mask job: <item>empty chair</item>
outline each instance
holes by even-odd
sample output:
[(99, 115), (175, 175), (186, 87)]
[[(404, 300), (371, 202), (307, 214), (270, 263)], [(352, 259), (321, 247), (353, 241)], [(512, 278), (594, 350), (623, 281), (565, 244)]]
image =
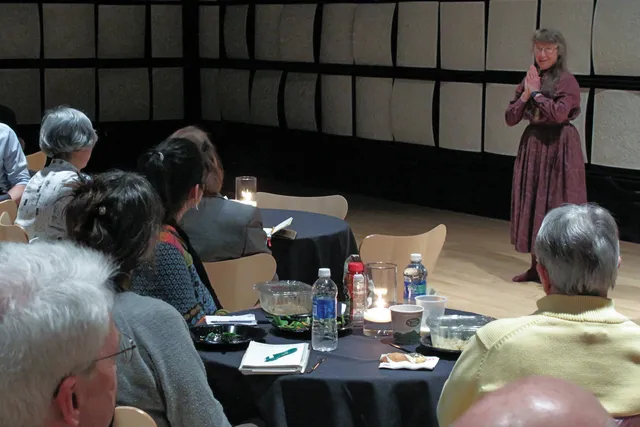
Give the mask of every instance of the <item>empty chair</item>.
[(25, 243), (29, 243), (28, 237), (25, 231), (19, 225), (14, 225), (9, 216), (8, 212), (2, 212), (0, 215), (0, 242), (10, 242)]
[(432, 273), (442, 249), (446, 238), (446, 229), (445, 225), (441, 224), (427, 232), (419, 235), (406, 236), (374, 235), (367, 236), (362, 242), (360, 246), (360, 256), (364, 263), (384, 262), (395, 263), (398, 267), (397, 292), (396, 301), (402, 301), (404, 296), (403, 277), (403, 269), (409, 262), (411, 253), (421, 253), (424, 264), (430, 274)]
[(257, 207), (267, 209), (278, 209), (293, 210), (323, 214), (343, 219), (346, 217), (348, 210), (348, 202), (343, 196), (337, 195), (310, 197), (305, 197), (289, 196), (263, 192), (257, 192), (256, 197)]
[(115, 411), (113, 423), (113, 427), (157, 427), (156, 423), (151, 416), (142, 410), (134, 407), (126, 406), (115, 407)]
[(224, 309), (230, 311), (237, 311), (252, 308), (258, 299), (258, 295), (253, 289), (253, 285), (272, 280), (276, 271), (276, 260), (269, 254), (262, 253), (231, 260), (203, 263), (210, 281)]
[(37, 152), (26, 156), (28, 169), (32, 171), (37, 172), (41, 170), (45, 167), (47, 158), (46, 154), (42, 150)]
[(12, 200), (6, 200), (1, 202), (0, 203), (0, 215), (4, 212), (6, 212), (11, 222), (10, 225), (14, 224), (15, 220), (17, 216), (17, 207), (16, 203)]

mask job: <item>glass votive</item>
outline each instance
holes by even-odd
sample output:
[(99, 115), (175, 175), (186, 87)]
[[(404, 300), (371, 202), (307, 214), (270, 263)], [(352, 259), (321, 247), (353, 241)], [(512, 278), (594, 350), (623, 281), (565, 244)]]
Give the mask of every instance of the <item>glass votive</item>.
[(256, 206), (257, 178), (252, 176), (240, 176), (235, 178), (235, 199), (240, 202), (254, 206)]
[(366, 275), (368, 296), (367, 301), (367, 307), (364, 314), (364, 323), (363, 334), (368, 336), (377, 337), (389, 336), (393, 333), (390, 307), (396, 304), (397, 272), (397, 264), (377, 262), (379, 263), (370, 263), (366, 265)]

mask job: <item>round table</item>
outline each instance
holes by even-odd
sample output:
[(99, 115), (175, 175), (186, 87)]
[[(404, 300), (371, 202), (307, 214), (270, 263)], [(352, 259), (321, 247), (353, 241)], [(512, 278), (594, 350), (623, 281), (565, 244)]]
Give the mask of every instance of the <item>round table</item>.
[(354, 236), (349, 226), (344, 220), (326, 215), (308, 212), (273, 209), (261, 209), (263, 224), (266, 228), (273, 227), (291, 217), (293, 221), (289, 229), (295, 230), (297, 234), (294, 240), (275, 237), (271, 239), (271, 251), (277, 263), (277, 273), (280, 280), (297, 280), (311, 285), (318, 279), (318, 268), (330, 268), (333, 281), (338, 285), (342, 284), (344, 269), (344, 264), (349, 255), (358, 254), (358, 247)]
[[(265, 421), (269, 427), (325, 427), (329, 426), (354, 427), (421, 427), (438, 426), (436, 410), (441, 391), (455, 363), (457, 355), (435, 354), (440, 360), (433, 371), (387, 370), (378, 368), (380, 354), (401, 351), (377, 339), (354, 333), (340, 338), (337, 350), (327, 353), (311, 352), (308, 368), (314, 366), (320, 357), (328, 357), (316, 370), (309, 374), (283, 375), (243, 375), (238, 369), (245, 351), (228, 352), (224, 353), (200, 351), (214, 395), (221, 403), (232, 424), (237, 424), (251, 418), (259, 418)], [(271, 344), (285, 344), (302, 341), (297, 337), (293, 338), (278, 334), (268, 323), (260, 309), (248, 311), (255, 313), (260, 327), (270, 330), (265, 342)], [(404, 347), (411, 350), (420, 347), (419, 351), (428, 355), (429, 350), (420, 346)], [(447, 310), (447, 314), (463, 313), (453, 310)]]

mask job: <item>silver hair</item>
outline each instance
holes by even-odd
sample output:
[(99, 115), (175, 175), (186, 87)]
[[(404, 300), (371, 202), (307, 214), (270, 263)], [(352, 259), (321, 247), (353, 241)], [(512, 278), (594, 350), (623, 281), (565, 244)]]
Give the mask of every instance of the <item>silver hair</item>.
[(39, 143), (41, 150), (45, 152), (47, 156), (52, 158), (78, 151), (93, 146), (98, 138), (90, 120), (85, 114), (78, 110), (69, 107), (61, 106), (46, 112), (43, 118), (40, 131)]
[(0, 425), (16, 427), (42, 427), (49, 414), (54, 391), (65, 375), (84, 373), (99, 355), (111, 328), (111, 314), (115, 296), (110, 283), (116, 268), (104, 254), (67, 242), (35, 242), (31, 244), (0, 243)]
[(549, 274), (551, 284), (558, 293), (569, 295), (605, 295), (609, 290), (614, 288), (618, 273), (619, 253), (619, 241), (618, 230), (615, 220), (607, 210), (599, 206), (591, 204), (579, 205), (568, 204), (551, 210), (544, 218), (535, 242), (535, 253), (540, 264), (545, 267)]

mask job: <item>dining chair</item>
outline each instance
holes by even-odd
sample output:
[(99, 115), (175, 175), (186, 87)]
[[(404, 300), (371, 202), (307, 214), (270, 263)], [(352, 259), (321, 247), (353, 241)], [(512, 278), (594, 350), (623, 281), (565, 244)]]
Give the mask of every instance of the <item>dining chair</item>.
[(0, 242), (10, 242), (25, 243), (29, 243), (28, 235), (23, 228), (18, 225), (14, 225), (9, 216), (8, 212), (2, 212), (0, 215)]
[(45, 167), (47, 158), (46, 154), (42, 150), (37, 152), (26, 156), (28, 168), (29, 169), (36, 172), (41, 170)]
[(115, 408), (115, 413), (112, 427), (157, 427), (156, 423), (151, 416), (144, 411), (135, 407), (125, 406), (120, 406)]
[(396, 301), (402, 301), (404, 297), (403, 274), (404, 268), (409, 262), (411, 253), (420, 253), (422, 257), (422, 262), (429, 274), (433, 272), (445, 242), (447, 230), (445, 225), (441, 224), (423, 234), (407, 236), (398, 236), (375, 234), (367, 236), (360, 245), (360, 255), (363, 263), (385, 262), (397, 264), (397, 278)]
[(253, 289), (253, 285), (272, 280), (276, 272), (276, 262), (272, 255), (264, 253), (253, 255), (231, 260), (203, 263), (210, 281), (224, 309), (232, 312), (252, 308), (258, 299), (258, 295)]
[(294, 210), (322, 214), (344, 219), (348, 211), (348, 202), (343, 196), (337, 195), (306, 197), (290, 196), (263, 192), (257, 192), (256, 197), (257, 207), (267, 209), (277, 209)]
[(10, 200), (5, 200), (1, 202), (0, 203), (0, 214), (4, 213), (5, 211), (8, 215), (10, 219), (11, 223), (11, 225), (13, 224), (17, 216), (17, 205), (13, 200), (9, 199)]

